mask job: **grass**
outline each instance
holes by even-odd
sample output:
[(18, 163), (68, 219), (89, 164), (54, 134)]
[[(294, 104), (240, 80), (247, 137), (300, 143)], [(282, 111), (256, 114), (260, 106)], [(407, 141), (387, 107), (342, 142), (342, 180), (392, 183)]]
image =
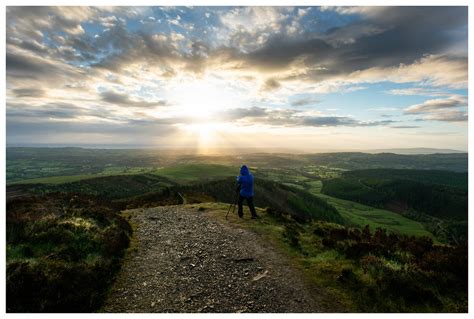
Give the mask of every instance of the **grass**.
[(135, 175), (143, 172), (142, 170), (138, 171), (136, 170), (132, 170), (127, 173), (122, 171), (114, 170), (110, 170), (110, 171), (94, 174), (73, 175), (57, 176), (46, 177), (30, 179), (23, 180), (14, 182), (8, 185), (27, 184), (58, 184), (69, 183), (89, 179), (100, 177), (112, 176), (123, 175)]
[(326, 200), (330, 205), (334, 206), (348, 223), (359, 227), (363, 227), (368, 224), (373, 229), (379, 228), (384, 228), (392, 232), (408, 235), (423, 236), (434, 238), (433, 234), (426, 230), (422, 224), (418, 222), (405, 217), (401, 215), (387, 210), (375, 208), (358, 203), (333, 197), (320, 193), (322, 185), (322, 181), (313, 181), (307, 184), (310, 186), (309, 191), (320, 198)]
[(183, 165), (178, 165), (156, 169), (141, 167), (134, 167), (130, 168), (124, 167), (107, 167), (102, 172), (95, 174), (67, 175), (36, 178), (17, 181), (8, 184), (10, 185), (23, 184), (60, 184), (73, 182), (100, 177), (122, 175), (135, 175), (147, 173), (165, 177), (175, 180), (178, 182), (190, 182), (200, 180), (213, 179), (222, 177), (237, 176), (239, 172), (238, 168), (229, 166), (210, 164), (187, 164)]
[(239, 173), (239, 168), (221, 165), (213, 164), (186, 164), (184, 165), (179, 165), (161, 168), (153, 171), (154, 174), (168, 178), (174, 180), (184, 182), (190, 182), (200, 180), (213, 179), (222, 177), (237, 176)]
[(323, 199), (336, 208), (343, 217), (351, 224), (361, 227), (368, 225), (373, 229), (379, 228), (384, 228), (392, 232), (396, 232), (402, 234), (409, 235), (434, 237), (430, 232), (426, 230), (422, 224), (416, 221), (407, 218), (399, 214), (387, 210), (379, 209), (357, 203), (336, 198), (321, 194), (317, 194), (317, 196)]

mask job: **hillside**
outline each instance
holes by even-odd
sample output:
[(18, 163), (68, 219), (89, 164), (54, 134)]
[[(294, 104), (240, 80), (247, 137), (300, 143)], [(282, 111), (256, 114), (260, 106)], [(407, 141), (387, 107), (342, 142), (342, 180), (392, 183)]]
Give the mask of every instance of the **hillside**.
[[(468, 198), (467, 185), (467, 173), (459, 173), (444, 171), (396, 170), (392, 169), (386, 170), (365, 170), (344, 172), (340, 177), (324, 181), (322, 189), (322, 193), (339, 198), (366, 204), (375, 207), (382, 207), (405, 215), (425, 223), (431, 231), (436, 232), (438, 236), (460, 240), (467, 239)], [(439, 226), (442, 222), (444, 227)]]
[[(98, 196), (112, 201), (120, 209), (140, 207), (150, 207), (171, 204), (181, 204), (183, 194), (189, 203), (207, 201), (235, 202), (236, 188), (235, 178), (213, 180), (212, 175), (207, 174), (208, 180), (200, 178), (191, 173), (180, 179), (181, 174), (177, 168), (166, 170), (166, 176), (171, 177), (176, 173), (177, 177), (172, 181), (165, 177), (149, 174), (100, 177), (68, 183), (50, 185), (46, 184), (42, 185), (16, 185), (9, 188), (12, 192), (17, 191), (29, 192), (42, 194), (58, 192), (67, 193), (80, 193)], [(271, 208), (281, 214), (286, 213), (301, 221), (316, 219), (325, 220), (343, 224), (344, 222), (338, 211), (324, 201), (301, 189), (261, 179), (255, 184), (255, 191), (260, 195), (255, 198), (255, 206)], [(204, 167), (190, 166), (195, 173), (201, 175)]]

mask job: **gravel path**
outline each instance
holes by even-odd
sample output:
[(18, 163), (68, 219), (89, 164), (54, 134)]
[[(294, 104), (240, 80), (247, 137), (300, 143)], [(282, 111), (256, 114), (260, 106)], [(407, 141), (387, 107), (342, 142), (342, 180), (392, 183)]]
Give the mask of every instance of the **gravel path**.
[(202, 215), (199, 211), (179, 206), (169, 206), (146, 209), (134, 209), (132, 220), (137, 226), (134, 236), (138, 243), (137, 250), (132, 252), (120, 271), (102, 310), (106, 312), (291, 312), (319, 312), (327, 310), (318, 308), (318, 293), (311, 293), (303, 283), (300, 276), (281, 255), (277, 254), (273, 248), (254, 233)]

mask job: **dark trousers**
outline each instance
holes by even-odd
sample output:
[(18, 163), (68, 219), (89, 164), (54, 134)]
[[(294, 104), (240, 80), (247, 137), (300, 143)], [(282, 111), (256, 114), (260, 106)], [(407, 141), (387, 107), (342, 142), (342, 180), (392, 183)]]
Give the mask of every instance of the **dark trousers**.
[(256, 213), (255, 208), (253, 202), (253, 197), (244, 197), (241, 195), (239, 195), (238, 204), (238, 214), (241, 218), (243, 215), (243, 202), (245, 198), (247, 201), (248, 206), (252, 215), (252, 216), (256, 217)]

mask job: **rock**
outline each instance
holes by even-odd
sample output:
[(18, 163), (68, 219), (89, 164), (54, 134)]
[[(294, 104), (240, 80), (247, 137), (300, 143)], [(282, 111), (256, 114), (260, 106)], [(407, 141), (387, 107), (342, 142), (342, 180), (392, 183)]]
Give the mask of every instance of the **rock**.
[(268, 272), (268, 270), (266, 270), (261, 274), (259, 274), (254, 277), (253, 277), (252, 281), (254, 282), (258, 281), (267, 276)]
[(242, 313), (248, 311), (248, 308), (245, 306), (236, 311), (236, 313)]

